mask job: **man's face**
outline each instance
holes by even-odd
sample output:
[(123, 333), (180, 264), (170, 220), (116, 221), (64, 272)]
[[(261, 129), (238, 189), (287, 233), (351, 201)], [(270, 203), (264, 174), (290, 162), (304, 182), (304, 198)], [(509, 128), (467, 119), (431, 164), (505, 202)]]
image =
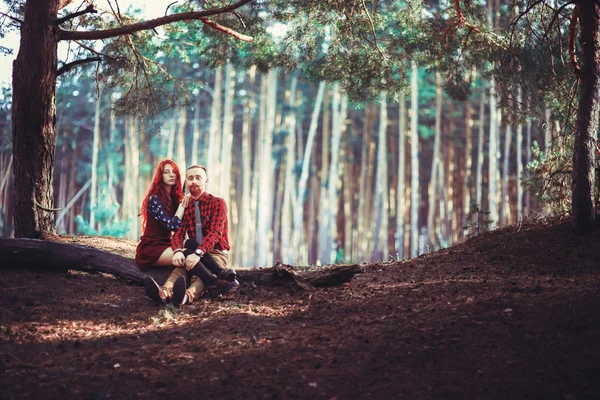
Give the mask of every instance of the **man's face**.
[(205, 170), (201, 168), (192, 168), (186, 171), (186, 184), (192, 196), (198, 198), (206, 189), (206, 185), (208, 181)]

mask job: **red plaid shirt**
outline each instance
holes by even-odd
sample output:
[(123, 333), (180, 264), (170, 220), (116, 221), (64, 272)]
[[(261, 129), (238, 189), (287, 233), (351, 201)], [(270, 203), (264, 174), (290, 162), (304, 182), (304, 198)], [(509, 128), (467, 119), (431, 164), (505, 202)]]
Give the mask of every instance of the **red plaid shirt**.
[[(228, 240), (228, 230), (227, 207), (225, 201), (206, 192), (199, 197), (199, 206), (200, 210), (203, 236), (202, 243), (199, 248), (205, 253), (213, 249), (226, 250), (230, 250), (230, 246)], [(186, 208), (183, 216), (181, 225), (171, 237), (171, 246), (173, 250), (183, 248), (183, 243), (186, 232), (189, 238), (196, 238), (195, 228), (196, 224), (195, 208), (192, 204)]]

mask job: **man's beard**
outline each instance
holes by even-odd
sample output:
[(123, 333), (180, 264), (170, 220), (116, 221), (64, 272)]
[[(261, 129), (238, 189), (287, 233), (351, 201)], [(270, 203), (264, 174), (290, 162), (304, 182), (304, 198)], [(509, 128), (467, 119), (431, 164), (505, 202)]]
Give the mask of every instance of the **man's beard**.
[(196, 185), (194, 185), (189, 187), (190, 194), (194, 197), (196, 197), (200, 195), (200, 186)]

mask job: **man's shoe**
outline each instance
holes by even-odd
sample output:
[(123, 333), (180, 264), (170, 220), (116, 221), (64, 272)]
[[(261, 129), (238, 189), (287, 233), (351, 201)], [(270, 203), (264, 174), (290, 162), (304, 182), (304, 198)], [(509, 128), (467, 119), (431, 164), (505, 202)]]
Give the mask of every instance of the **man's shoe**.
[(162, 289), (154, 279), (150, 276), (146, 276), (144, 280), (145, 286), (145, 292), (147, 296), (154, 300), (157, 305), (167, 305), (167, 298), (162, 298), (161, 293), (166, 295)]
[(222, 280), (217, 281), (215, 285), (208, 287), (208, 291), (211, 298), (218, 297), (227, 293), (235, 291), (239, 288), (239, 282), (234, 279), (233, 281), (229, 282)]
[(185, 276), (180, 276), (174, 284), (173, 289), (173, 293), (172, 300), (173, 304), (178, 306), (183, 305), (188, 303), (189, 299), (186, 293), (187, 285)]
[(232, 282), (237, 279), (237, 275), (235, 270), (233, 269), (228, 269), (224, 271), (219, 275), (219, 278), (228, 282)]

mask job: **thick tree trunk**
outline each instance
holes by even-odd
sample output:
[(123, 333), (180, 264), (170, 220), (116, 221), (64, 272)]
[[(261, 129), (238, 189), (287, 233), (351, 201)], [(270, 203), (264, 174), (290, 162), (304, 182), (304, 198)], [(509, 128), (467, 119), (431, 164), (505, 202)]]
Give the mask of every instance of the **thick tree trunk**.
[(600, 78), (597, 71), (600, 66), (600, 45), (598, 36), (600, 28), (600, 10), (595, 2), (579, 2), (581, 35), (580, 42), (582, 51), (581, 90), (577, 119), (577, 124), (573, 156), (573, 174), (572, 207), (573, 221), (575, 232), (579, 234), (589, 234), (593, 230), (595, 214), (593, 199), (594, 167), (600, 105), (599, 101), (600, 85)]
[(24, 21), (21, 27), (21, 36), (20, 49), (13, 66), (13, 102), (12, 109), (13, 131), (13, 145), (15, 194), (14, 223), (16, 237), (38, 237), (44, 232), (54, 232), (55, 212), (50, 210), (53, 206), (53, 189), (55, 154), (56, 116), (55, 93), (57, 73), (57, 37), (54, 22), (57, 14), (58, 0), (49, 0), (44, 2), (26, 1)]

